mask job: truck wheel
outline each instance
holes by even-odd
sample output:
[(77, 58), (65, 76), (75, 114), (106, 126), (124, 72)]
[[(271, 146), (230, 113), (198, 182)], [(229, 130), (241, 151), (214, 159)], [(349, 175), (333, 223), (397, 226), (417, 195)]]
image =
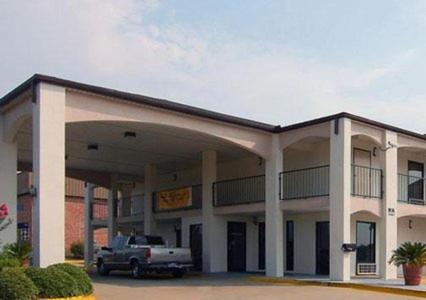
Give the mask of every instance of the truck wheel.
[(144, 272), (143, 271), (142, 266), (137, 262), (139, 261), (133, 261), (131, 264), (132, 277), (136, 279), (140, 279), (143, 275)]
[(109, 269), (107, 268), (102, 260), (100, 260), (97, 264), (97, 271), (99, 275), (103, 276), (107, 276), (109, 273)]
[(185, 272), (186, 271), (180, 270), (176, 270), (175, 272), (174, 270), (172, 274), (174, 278), (182, 278)]

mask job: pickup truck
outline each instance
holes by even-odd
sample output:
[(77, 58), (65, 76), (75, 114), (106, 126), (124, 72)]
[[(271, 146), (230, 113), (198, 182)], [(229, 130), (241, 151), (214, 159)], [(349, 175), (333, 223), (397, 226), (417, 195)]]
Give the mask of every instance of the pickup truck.
[(110, 247), (103, 247), (98, 251), (96, 260), (98, 273), (101, 275), (108, 275), (111, 270), (130, 270), (133, 277), (138, 278), (151, 273), (171, 273), (174, 277), (179, 278), (183, 276), (185, 272), (193, 266), (190, 248), (167, 248), (162, 238), (158, 236), (142, 235), (131, 236), (119, 235), (114, 238)]

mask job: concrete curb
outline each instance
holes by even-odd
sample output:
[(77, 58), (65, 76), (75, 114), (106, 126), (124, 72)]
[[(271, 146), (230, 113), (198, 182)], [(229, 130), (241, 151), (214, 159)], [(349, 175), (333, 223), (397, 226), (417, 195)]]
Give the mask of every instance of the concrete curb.
[(259, 277), (252, 276), (247, 278), (249, 281), (256, 282), (274, 284), (283, 284), (281, 285), (290, 284), (304, 286), (316, 286), (346, 288), (356, 289), (360, 290), (393, 294), (399, 295), (419, 297), (422, 298), (426, 298), (426, 291), (418, 291), (399, 288), (366, 285), (364, 284), (349, 283), (329, 282), (323, 282), (311, 280), (302, 280), (281, 278)]
[[(96, 300), (96, 297), (93, 295), (89, 295), (87, 296), (79, 296), (64, 298), (51, 298), (47, 300)], [(44, 299), (39, 299), (42, 300)]]

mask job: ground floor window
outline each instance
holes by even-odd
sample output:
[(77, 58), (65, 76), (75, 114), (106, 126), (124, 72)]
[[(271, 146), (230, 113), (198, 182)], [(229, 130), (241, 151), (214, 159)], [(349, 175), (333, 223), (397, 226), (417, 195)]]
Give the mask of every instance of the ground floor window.
[(357, 221), (356, 234), (357, 248), (356, 257), (357, 263), (375, 263), (376, 233), (376, 224), (373, 222), (365, 222)]
[(17, 228), (18, 226), (18, 240), (21, 242), (25, 242), (29, 241), (30, 236), (29, 235), (29, 227), (28, 223), (18, 223)]
[(294, 222), (292, 221), (287, 221), (286, 224), (286, 270), (289, 271), (293, 271), (294, 269)]

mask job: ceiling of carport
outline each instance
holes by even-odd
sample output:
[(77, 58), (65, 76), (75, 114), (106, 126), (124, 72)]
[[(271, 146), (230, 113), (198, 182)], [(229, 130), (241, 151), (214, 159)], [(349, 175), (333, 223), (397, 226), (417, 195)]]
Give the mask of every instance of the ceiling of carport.
[[(221, 139), (196, 132), (182, 129), (151, 124), (120, 122), (86, 122), (66, 124), (66, 144), (67, 168), (71, 168), (141, 176), (147, 163), (153, 163), (157, 165), (159, 174), (173, 172), (201, 165), (201, 152), (209, 149), (218, 151), (218, 161), (221, 162), (246, 157), (254, 154)], [(17, 136), (18, 144), (18, 157), (21, 162), (32, 162), (32, 134), (31, 121), (22, 127)], [(136, 133), (136, 138), (124, 137), (125, 131), (132, 131)], [(98, 144), (98, 150), (88, 150), (88, 144)]]

